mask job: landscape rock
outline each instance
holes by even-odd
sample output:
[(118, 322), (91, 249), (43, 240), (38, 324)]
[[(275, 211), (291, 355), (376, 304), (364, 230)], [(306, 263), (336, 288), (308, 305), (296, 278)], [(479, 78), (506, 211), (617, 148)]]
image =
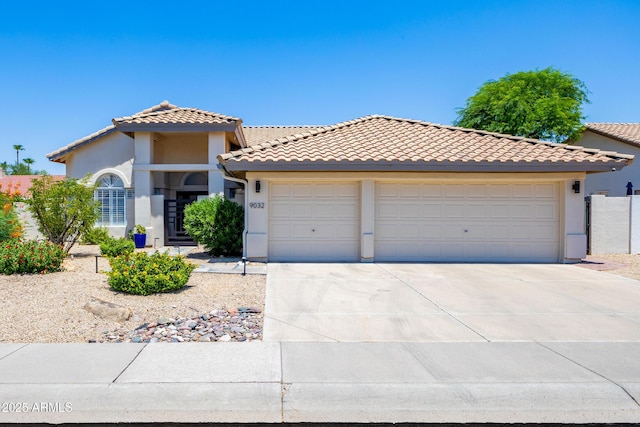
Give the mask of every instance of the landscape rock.
[(133, 314), (131, 309), (106, 301), (102, 300), (98, 298), (92, 297), (90, 301), (84, 305), (84, 309), (103, 319), (119, 322), (127, 321)]

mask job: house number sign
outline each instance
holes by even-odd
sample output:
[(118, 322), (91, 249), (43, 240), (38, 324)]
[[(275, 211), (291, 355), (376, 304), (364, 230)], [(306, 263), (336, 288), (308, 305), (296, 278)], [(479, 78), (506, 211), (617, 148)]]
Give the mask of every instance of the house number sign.
[(249, 202), (249, 207), (255, 209), (264, 209), (265, 203), (263, 202), (251, 202), (250, 204)]

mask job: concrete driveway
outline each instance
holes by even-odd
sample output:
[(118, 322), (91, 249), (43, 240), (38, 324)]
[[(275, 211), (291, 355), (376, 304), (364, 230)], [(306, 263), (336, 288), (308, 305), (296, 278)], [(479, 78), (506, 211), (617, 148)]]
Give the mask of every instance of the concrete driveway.
[(270, 263), (268, 267), (264, 341), (387, 342), (579, 341), (640, 341), (640, 282), (602, 272), (588, 270), (571, 265), (509, 264), (284, 264)]

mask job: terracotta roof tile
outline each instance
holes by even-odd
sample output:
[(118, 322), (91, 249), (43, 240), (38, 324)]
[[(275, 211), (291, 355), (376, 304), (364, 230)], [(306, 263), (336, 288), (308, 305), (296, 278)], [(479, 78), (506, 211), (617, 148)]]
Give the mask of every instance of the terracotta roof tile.
[(497, 168), (516, 171), (533, 170), (607, 170), (614, 165), (620, 168), (631, 163), (633, 156), (582, 149), (575, 147), (513, 136), (405, 119), (375, 115), (340, 123), (336, 125), (309, 129), (305, 135), (281, 137), (246, 149), (220, 155), (218, 160), (230, 170), (299, 170), (311, 167), (321, 170), (372, 170), (394, 166), (394, 170), (459, 170), (462, 164), (469, 170), (493, 170)]
[(322, 126), (247, 126), (243, 125), (243, 130), (247, 145), (251, 146), (257, 144), (296, 134), (303, 135), (310, 135), (309, 131), (313, 129), (317, 129)]
[(586, 123), (586, 129), (605, 136), (613, 138), (632, 145), (640, 146), (640, 123)]
[(158, 111), (153, 111), (146, 113), (142, 112), (131, 116), (113, 119), (113, 123), (118, 127), (123, 124), (219, 124), (236, 123), (241, 119), (233, 117), (193, 108), (182, 108), (173, 106), (176, 108), (165, 109)]

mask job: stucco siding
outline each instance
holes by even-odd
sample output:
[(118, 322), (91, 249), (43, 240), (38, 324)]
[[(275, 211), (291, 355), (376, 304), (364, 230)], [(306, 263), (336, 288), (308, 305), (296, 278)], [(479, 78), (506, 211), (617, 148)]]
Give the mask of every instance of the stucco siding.
[[(594, 173), (587, 176), (585, 187), (585, 192), (587, 195), (600, 194), (605, 194), (612, 197), (626, 196), (626, 186), (627, 182), (631, 181), (635, 189), (640, 190), (640, 164), (637, 160), (631, 165), (626, 167), (619, 171), (611, 172)], [(588, 131), (585, 131), (583, 136), (577, 144), (588, 148), (596, 148), (605, 151), (613, 151), (625, 154), (631, 154), (636, 156), (636, 160), (640, 156), (640, 148)]]
[(153, 146), (153, 162), (157, 164), (206, 164), (208, 161), (208, 135), (205, 133), (165, 133), (156, 135)]
[(66, 164), (66, 173), (68, 177), (77, 178), (82, 178), (88, 174), (93, 175), (95, 180), (100, 174), (110, 170), (115, 170), (119, 171), (125, 181), (125, 187), (132, 182), (132, 164), (134, 153), (134, 143), (133, 139), (121, 133), (113, 133), (96, 142), (82, 147), (76, 150), (73, 156), (70, 156)]

